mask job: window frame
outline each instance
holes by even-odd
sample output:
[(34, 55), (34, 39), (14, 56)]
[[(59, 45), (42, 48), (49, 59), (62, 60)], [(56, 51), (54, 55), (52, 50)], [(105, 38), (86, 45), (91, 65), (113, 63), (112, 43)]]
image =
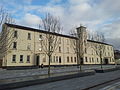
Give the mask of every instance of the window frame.
[(23, 55), (20, 55), (20, 63), (23, 63)]

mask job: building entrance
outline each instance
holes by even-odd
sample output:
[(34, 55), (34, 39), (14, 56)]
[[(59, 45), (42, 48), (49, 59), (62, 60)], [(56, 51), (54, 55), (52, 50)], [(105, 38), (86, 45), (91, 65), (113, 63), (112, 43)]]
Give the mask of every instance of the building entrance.
[(104, 64), (108, 64), (108, 59), (106, 59), (108, 58), (104, 59)]
[(2, 66), (2, 60), (0, 58), (0, 69)]
[(40, 60), (39, 56), (36, 56), (36, 66), (39, 66), (39, 58)]
[(80, 60), (81, 66), (83, 63), (83, 58), (81, 58), (81, 62)]

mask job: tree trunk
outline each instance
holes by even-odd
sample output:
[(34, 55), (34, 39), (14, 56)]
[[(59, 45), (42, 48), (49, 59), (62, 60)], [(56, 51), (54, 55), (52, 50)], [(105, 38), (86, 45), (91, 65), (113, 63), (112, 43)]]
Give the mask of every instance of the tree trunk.
[(48, 76), (50, 76), (50, 66), (51, 56), (48, 56), (48, 63), (49, 61), (48, 68)]
[(82, 66), (81, 61), (81, 57), (79, 58), (80, 60), (80, 71), (82, 71)]
[(102, 62), (102, 58), (100, 56), (101, 64), (101, 69), (103, 69)]

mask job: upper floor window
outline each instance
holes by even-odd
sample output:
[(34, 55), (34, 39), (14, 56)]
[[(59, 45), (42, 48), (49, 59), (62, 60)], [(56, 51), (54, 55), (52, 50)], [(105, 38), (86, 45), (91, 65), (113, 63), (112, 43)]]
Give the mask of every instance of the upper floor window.
[(23, 55), (20, 55), (20, 62), (23, 62)]
[(85, 53), (87, 53), (87, 49), (85, 47)]
[(12, 62), (16, 62), (16, 55), (13, 55), (12, 58)]
[(19, 32), (15, 31), (14, 32), (14, 37), (17, 38), (18, 36), (17, 32), (18, 33)]
[(17, 47), (17, 42), (13, 42), (13, 49), (16, 49)]
[(59, 52), (61, 52), (61, 47), (59, 47)]
[(42, 40), (42, 35), (39, 35), (39, 40)]
[(31, 33), (28, 33), (28, 40), (31, 40)]

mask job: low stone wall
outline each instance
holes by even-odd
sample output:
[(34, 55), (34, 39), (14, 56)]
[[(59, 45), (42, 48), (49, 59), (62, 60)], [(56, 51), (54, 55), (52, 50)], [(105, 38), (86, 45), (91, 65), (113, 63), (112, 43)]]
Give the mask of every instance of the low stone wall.
[(97, 69), (95, 70), (97, 74), (98, 73), (102, 73), (109, 72), (113, 71), (120, 70), (120, 67), (116, 67), (114, 68), (102, 69)]

